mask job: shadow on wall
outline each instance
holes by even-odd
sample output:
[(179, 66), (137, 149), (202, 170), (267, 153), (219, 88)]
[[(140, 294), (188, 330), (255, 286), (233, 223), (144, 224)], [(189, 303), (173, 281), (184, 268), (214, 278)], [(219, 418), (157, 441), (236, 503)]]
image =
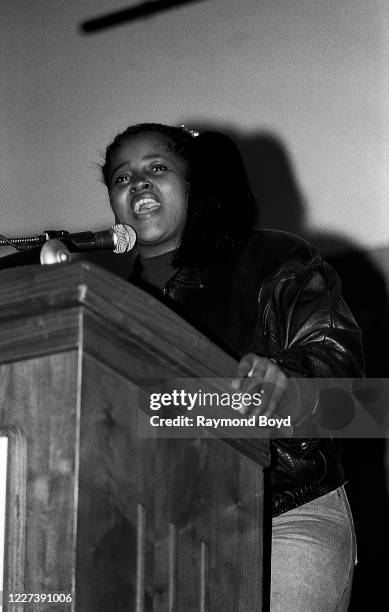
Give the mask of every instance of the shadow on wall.
[[(287, 152), (280, 140), (268, 133), (258, 133), (245, 137), (236, 132), (227, 130), (242, 152), (254, 194), (260, 204), (261, 214), (260, 225), (298, 234), (319, 248), (323, 256), (336, 270), (342, 281), (342, 292), (362, 331), (366, 365), (367, 377), (389, 378), (389, 361), (387, 357), (389, 345), (389, 303), (384, 276), (367, 252), (344, 235), (312, 232), (306, 222), (307, 205), (302, 195)], [(354, 516), (358, 541), (358, 563), (355, 573), (350, 612), (369, 609), (381, 609), (381, 603), (386, 597), (386, 564), (389, 529), (387, 519), (389, 512), (389, 502), (386, 488), (385, 465), (385, 439), (346, 439), (343, 444), (343, 462), (349, 482), (347, 489)]]

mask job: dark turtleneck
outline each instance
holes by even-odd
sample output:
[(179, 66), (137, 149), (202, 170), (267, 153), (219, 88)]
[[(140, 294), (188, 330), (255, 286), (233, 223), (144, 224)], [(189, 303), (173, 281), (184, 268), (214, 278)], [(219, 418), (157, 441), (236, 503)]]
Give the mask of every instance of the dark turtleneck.
[(162, 291), (171, 277), (177, 272), (177, 268), (172, 263), (173, 260), (176, 254), (176, 250), (164, 254), (148, 258), (140, 257), (140, 262), (142, 270), (141, 275), (142, 280)]

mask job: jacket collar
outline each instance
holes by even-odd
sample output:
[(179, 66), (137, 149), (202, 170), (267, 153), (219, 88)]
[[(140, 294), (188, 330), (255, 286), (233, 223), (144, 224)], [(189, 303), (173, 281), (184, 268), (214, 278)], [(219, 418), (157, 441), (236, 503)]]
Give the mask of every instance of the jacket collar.
[[(204, 288), (208, 283), (208, 278), (209, 274), (208, 270), (192, 270), (185, 265), (177, 270), (173, 276), (169, 280), (166, 285), (167, 287), (174, 283), (193, 288)], [(128, 280), (133, 283), (139, 286), (146, 284), (142, 276), (143, 269), (141, 261), (139, 256), (137, 256), (134, 263), (133, 268)]]

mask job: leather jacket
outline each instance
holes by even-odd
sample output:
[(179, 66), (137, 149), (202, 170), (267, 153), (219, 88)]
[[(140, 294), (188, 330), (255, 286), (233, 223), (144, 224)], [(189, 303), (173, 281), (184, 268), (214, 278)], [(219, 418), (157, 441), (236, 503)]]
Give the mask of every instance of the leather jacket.
[[(275, 360), (288, 376), (295, 378), (361, 378), (364, 370), (360, 331), (341, 296), (339, 279), (334, 271), (307, 242), (291, 234), (270, 230), (257, 230), (251, 234), (245, 246), (228, 259), (205, 270), (194, 272), (182, 267), (166, 284), (163, 293), (175, 310), (238, 360), (247, 353), (255, 353)], [(293, 437), (271, 441), (271, 460), (272, 514), (276, 515), (312, 500), (340, 486), (346, 480), (340, 461), (340, 445), (339, 440), (311, 438), (304, 439)], [(140, 268), (136, 266), (131, 280), (142, 285)], [(315, 406), (310, 406), (310, 417)]]

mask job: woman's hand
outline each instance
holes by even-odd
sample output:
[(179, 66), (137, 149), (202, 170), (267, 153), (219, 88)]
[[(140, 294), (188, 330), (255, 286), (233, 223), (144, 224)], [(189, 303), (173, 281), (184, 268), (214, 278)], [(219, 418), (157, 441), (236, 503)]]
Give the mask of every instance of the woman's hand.
[(246, 406), (241, 409), (242, 412), (251, 416), (256, 416), (263, 415), (269, 417), (273, 416), (281, 402), (288, 387), (289, 379), (277, 363), (268, 358), (249, 353), (242, 358), (239, 363), (237, 372), (237, 376), (231, 383), (234, 390), (243, 393), (253, 393), (258, 386), (261, 390), (262, 400), (260, 406), (254, 407)]

